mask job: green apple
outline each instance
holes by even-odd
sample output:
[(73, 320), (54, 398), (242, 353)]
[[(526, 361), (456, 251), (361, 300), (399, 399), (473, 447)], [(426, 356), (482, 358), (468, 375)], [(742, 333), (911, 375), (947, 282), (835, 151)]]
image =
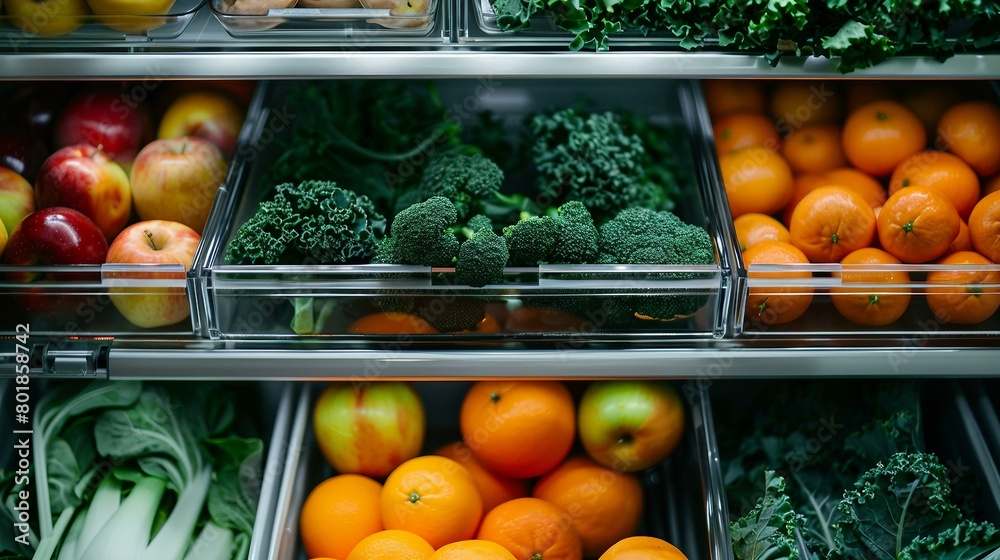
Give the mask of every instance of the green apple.
[(615, 380), (595, 382), (585, 390), (578, 408), (578, 433), (586, 452), (597, 462), (617, 472), (638, 472), (661, 462), (671, 455), (678, 445), (684, 430), (685, 416), (683, 405), (676, 391), (666, 382), (647, 380)]
[(83, 17), (90, 13), (85, 0), (5, 0), (6, 13), (11, 16), (13, 23), (25, 32), (41, 35), (62, 35), (73, 31), (83, 23)]
[(313, 421), (317, 444), (330, 465), (340, 473), (356, 473), (378, 478), (384, 477), (401, 463), (416, 456), (422, 447), (426, 423), (423, 406), (418, 394), (407, 382), (376, 382), (364, 383), (339, 382), (331, 385), (321, 395), (314, 408)]
[(8, 233), (13, 231), (14, 227), (25, 217), (35, 211), (34, 193), (32, 185), (19, 174), (5, 167), (0, 166), (0, 220)]

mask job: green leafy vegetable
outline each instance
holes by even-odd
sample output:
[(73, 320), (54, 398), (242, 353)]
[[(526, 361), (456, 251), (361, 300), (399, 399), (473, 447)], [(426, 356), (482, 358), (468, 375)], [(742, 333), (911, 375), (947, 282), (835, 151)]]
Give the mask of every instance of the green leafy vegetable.
[(745, 560), (796, 560), (800, 558), (794, 531), (802, 525), (802, 518), (795, 511), (785, 492), (785, 483), (783, 478), (772, 471), (765, 471), (765, 491), (754, 509), (746, 516), (732, 523), (730, 533), (734, 553), (736, 557)]

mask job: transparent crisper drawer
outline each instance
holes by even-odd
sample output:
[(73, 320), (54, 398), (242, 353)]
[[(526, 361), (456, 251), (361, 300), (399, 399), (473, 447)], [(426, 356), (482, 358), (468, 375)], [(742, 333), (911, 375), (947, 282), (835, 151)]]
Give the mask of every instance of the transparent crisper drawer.
[[(744, 338), (850, 336), (878, 338), (963, 336), (968, 337), (991, 336), (1000, 332), (1000, 264), (940, 264), (936, 261), (924, 264), (852, 264), (830, 263), (788, 264), (745, 264), (727, 202), (722, 202), (727, 211), (720, 226), (734, 249), (733, 269), (736, 282), (731, 333)], [(820, 95), (826, 95), (831, 104), (851, 105), (850, 88), (857, 86), (859, 92), (865, 92), (866, 82), (821, 82), (808, 92), (810, 104)], [(727, 201), (717, 153), (713, 148), (710, 152), (716, 163), (711, 172), (718, 196)], [(966, 100), (997, 100), (989, 86), (970, 87)], [(714, 146), (712, 123), (706, 104), (700, 104), (707, 145)], [(777, 119), (774, 130), (781, 135), (802, 125), (800, 121), (789, 123)], [(953, 94), (953, 88), (939, 93), (944, 100)], [(887, 190), (889, 178), (876, 179)], [(926, 150), (936, 149), (931, 135)], [(765, 102), (780, 103), (764, 93)], [(871, 246), (880, 250), (877, 234)], [(776, 81), (769, 83), (774, 87), (788, 82)], [(935, 93), (933, 89), (926, 89), (926, 96)], [(808, 174), (795, 174), (797, 179)]]
[(62, 41), (116, 40), (137, 41), (171, 39), (180, 35), (205, 3), (205, 0), (151, 0), (147, 2), (123, 2), (119, 0), (66, 0), (38, 2), (34, 0), (12, 0), (4, 3), (0, 19), (0, 36), (6, 44), (14, 47), (39, 46), (45, 43), (58, 43)]
[(439, 43), (444, 40), (442, 34), (446, 28), (444, 21), (447, 3), (439, 0), (428, 0), (421, 6), (398, 9), (387, 3), (383, 6), (365, 8), (359, 3), (304, 1), (291, 8), (271, 8), (259, 13), (234, 11), (226, 0), (210, 0), (211, 10), (227, 32), (234, 37), (241, 38), (287, 40), (291, 39), (304, 40), (349, 40), (354, 44), (370, 41), (381, 42), (398, 38), (410, 42), (422, 39)]
[[(707, 228), (715, 248), (718, 264), (706, 266), (549, 265), (506, 269), (504, 283), (475, 288), (454, 283), (454, 269), (390, 265), (297, 265), (253, 266), (225, 264), (225, 250), (240, 226), (256, 212), (261, 191), (267, 187), (259, 178), (276, 155), (274, 136), (293, 127), (281, 119), (283, 87), (271, 84), (253, 143), (238, 150), (250, 156), (236, 162), (228, 182), (233, 192), (214, 246), (206, 255), (206, 320), (212, 337), (242, 339), (306, 338), (355, 344), (379, 344), (405, 336), (406, 342), (448, 343), (457, 341), (488, 344), (524, 341), (552, 343), (561, 339), (712, 338), (723, 336), (728, 305), (728, 256), (720, 241), (716, 205), (695, 155), (699, 147), (677, 145), (677, 150), (691, 150), (679, 161), (690, 167), (674, 212), (684, 221)], [(648, 116), (652, 121), (681, 126), (688, 138), (702, 138), (689, 118), (694, 97), (686, 82), (652, 81), (601, 82), (585, 81), (484, 83), (457, 80), (437, 82), (444, 107), (460, 107), (471, 100), (478, 111), (493, 111), (516, 136), (524, 116), (533, 110), (568, 107), (582, 98), (593, 102), (593, 110), (629, 109), (633, 114)], [(309, 303), (314, 313), (324, 305), (333, 310), (322, 331), (303, 338), (290, 328), (296, 304)], [(373, 314), (404, 313), (421, 317), (419, 321), (365, 323)], [(467, 312), (481, 317), (485, 308), (485, 320), (470, 325), (460, 319)], [(475, 115), (455, 116), (474, 127)], [(528, 179), (512, 175), (506, 185)]]
[[(287, 383), (258, 382), (254, 383), (229, 383), (219, 386), (236, 393), (237, 404), (234, 422), (242, 427), (239, 432), (248, 436), (259, 437), (263, 442), (263, 456), (254, 471), (245, 471), (246, 476), (260, 477), (259, 497), (253, 506), (255, 519), (249, 545), (249, 558), (258, 558), (262, 552), (266, 553), (270, 545), (271, 532), (287, 451), (290, 445), (289, 438), (301, 385)], [(30, 386), (30, 415), (34, 420), (35, 406), (56, 383), (74, 383), (82, 388), (90, 382), (84, 380), (58, 381), (33, 379)], [(0, 380), (0, 402), (5, 410), (12, 409), (20, 401), (15, 399), (17, 392), (14, 378)], [(15, 464), (16, 451), (9, 445), (0, 450), (0, 471)], [(93, 467), (99, 474), (105, 468), (119, 465), (117, 461), (97, 457), (93, 465), (80, 465), (82, 473)], [(14, 415), (10, 414), (0, 420), (0, 427), (8, 434), (25, 427), (14, 423)], [(37, 515), (34, 487), (30, 486), (30, 511)], [(30, 438), (41, 438), (41, 431), (36, 429)], [(102, 381), (100, 383), (137, 383), (139, 382)], [(85, 425), (87, 420), (82, 418), (77, 424)], [(5, 548), (0, 543), (0, 553)]]
[[(554, 17), (543, 10), (530, 19), (529, 26), (519, 31), (503, 31), (498, 24), (498, 17), (490, 0), (460, 0), (458, 4), (462, 13), (463, 23), (461, 30), (461, 40), (467, 43), (505, 45), (533, 45), (568, 49), (574, 38), (574, 34), (557, 26)], [(610, 35), (607, 42), (610, 51), (624, 47), (647, 47), (670, 48), (680, 51), (682, 39), (669, 32), (662, 30), (623, 29)], [(593, 50), (592, 46), (583, 50)]]
[[(861, 456), (875, 448), (879, 428), (889, 434), (896, 430), (905, 433), (907, 422), (896, 417), (884, 424), (872, 423), (862, 430), (866, 422), (876, 420), (873, 405), (860, 397), (845, 410), (818, 409), (808, 401), (802, 381), (758, 381), (726, 381), (711, 388), (711, 400), (715, 411), (726, 410), (726, 416), (718, 415), (715, 422), (724, 496), (723, 516), (727, 525), (753, 507), (764, 491), (763, 482), (744, 482), (740, 501), (728, 494), (727, 489), (749, 465), (731, 464), (737, 446), (752, 441), (764, 449), (777, 444), (766, 439), (793, 443), (779, 463), (764, 466), (785, 478), (787, 484), (808, 488), (811, 505), (828, 515), (835, 504), (828, 504), (822, 488), (814, 478), (824, 467), (815, 463), (815, 457), (832, 449), (834, 454), (827, 459), (836, 470), (846, 464), (864, 471), (877, 466), (850, 462), (860, 460), (844, 452), (851, 450)], [(867, 396), (876, 394), (876, 385), (882, 385), (882, 399), (891, 402), (905, 392), (893, 390), (893, 384), (915, 383), (920, 408), (915, 430), (925, 443), (925, 452), (934, 454), (948, 471), (952, 502), (962, 509), (965, 519), (1000, 524), (1000, 474), (984, 438), (989, 428), (978, 420), (969, 401), (975, 395), (959, 381), (819, 380), (820, 388), (807, 394), (820, 401), (836, 390), (842, 397), (860, 391)], [(787, 394), (802, 395), (791, 407), (808, 414), (805, 418), (816, 418), (790, 434), (756, 435), (751, 428), (771, 410), (778, 386)], [(812, 558), (804, 531), (796, 535), (803, 558)], [(755, 485), (752, 499), (745, 494), (748, 483)], [(732, 546), (727, 546), (726, 559), (734, 559)], [(794, 501), (795, 508), (808, 508), (810, 504)], [(883, 409), (888, 413), (895, 411), (890, 404)], [(851, 415), (863, 410), (859, 418)], [(839, 493), (830, 499), (840, 500)]]
[[(229, 195), (224, 181), (212, 198), (192, 201), (192, 208), (200, 210), (210, 204), (210, 212), (189, 270), (178, 264), (116, 264), (109, 263), (89, 265), (0, 265), (0, 307), (3, 311), (3, 320), (0, 324), (0, 337), (18, 335), (17, 325), (26, 325), (33, 336), (67, 339), (110, 339), (116, 337), (159, 336), (165, 337), (198, 335), (203, 332), (201, 304), (196, 297), (203, 292), (198, 285), (201, 278), (196, 269), (213, 236), (216, 210)], [(139, 222), (133, 215), (128, 224)]]
[[(727, 546), (725, 534), (719, 535), (717, 529), (722, 525), (714, 501), (706, 497), (710, 494), (718, 463), (712, 460), (714, 440), (701, 419), (708, 412), (702, 409), (700, 397), (682, 394), (682, 400), (687, 408), (685, 432), (680, 445), (671, 457), (661, 464), (638, 474), (645, 492), (644, 515), (638, 534), (664, 539), (678, 547), (691, 560), (716, 560), (720, 547)], [(315, 441), (312, 426), (312, 407), (325, 385), (312, 383), (300, 399), (292, 430), (291, 443), (272, 538), (269, 560), (303, 560), (307, 559), (299, 534), (299, 514), (306, 498), (317, 484), (336, 474), (324, 459)], [(447, 443), (462, 439), (458, 427), (461, 402), (470, 384), (465, 382), (422, 382), (413, 384), (423, 401), (427, 414), (427, 435), (422, 453), (427, 453)], [(575, 448), (570, 454), (583, 452)]]

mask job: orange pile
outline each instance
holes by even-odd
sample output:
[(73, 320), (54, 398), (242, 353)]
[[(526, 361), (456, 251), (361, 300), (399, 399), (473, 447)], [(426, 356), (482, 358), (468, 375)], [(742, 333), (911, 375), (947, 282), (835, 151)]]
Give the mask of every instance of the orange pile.
[(401, 463), (382, 482), (357, 474), (339, 474), (319, 484), (307, 498), (300, 515), (301, 538), (308, 558), (315, 560), (370, 560), (389, 558), (408, 560), (447, 560), (467, 558), (502, 560), (580, 560), (599, 557), (608, 560), (631, 558), (685, 560), (684, 555), (665, 541), (649, 537), (635, 537), (644, 509), (644, 491), (636, 475), (603, 466), (587, 456), (570, 456), (575, 441), (578, 410), (566, 385), (556, 381), (484, 381), (473, 384), (463, 402), (459, 420), (464, 441), (443, 445), (432, 455), (423, 455)]
[[(963, 93), (944, 87), (909, 84), (899, 87), (868, 82), (849, 83), (843, 88), (824, 83), (788, 82), (769, 87), (753, 82), (741, 82), (737, 88), (720, 80), (705, 82), (706, 103), (713, 120), (719, 163), (739, 244), (747, 265), (799, 263), (799, 251), (811, 263), (838, 263), (845, 265), (839, 277), (842, 288), (831, 289), (829, 297), (840, 314), (854, 323), (873, 326), (890, 325), (905, 314), (911, 298), (906, 264), (940, 264), (926, 277), (929, 283), (964, 284), (969, 288), (934, 287), (927, 292), (927, 305), (941, 322), (978, 323), (994, 315), (1000, 275), (1000, 247), (1000, 141), (1000, 107), (995, 102), (964, 98)], [(812, 294), (807, 284), (794, 288), (783, 286), (750, 291), (746, 319), (767, 325), (790, 322), (807, 313)], [(812, 275), (791, 265), (784, 270), (749, 274), (754, 277), (807, 277)], [(771, 129), (764, 128), (761, 119), (770, 119)], [(866, 284), (864, 288), (848, 287), (852, 283)], [(776, 146), (772, 133), (781, 136)]]

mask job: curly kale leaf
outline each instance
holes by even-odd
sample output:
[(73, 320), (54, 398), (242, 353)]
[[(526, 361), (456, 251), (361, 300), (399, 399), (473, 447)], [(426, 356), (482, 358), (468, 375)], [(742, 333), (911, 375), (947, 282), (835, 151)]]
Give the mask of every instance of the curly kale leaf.
[(836, 527), (835, 541), (838, 554), (846, 560), (896, 560), (904, 548), (917, 538), (934, 535), (957, 524), (961, 518), (961, 513), (951, 501), (951, 490), (948, 470), (935, 455), (920, 453), (908, 454), (900, 453), (891, 457), (887, 463), (878, 465), (864, 474), (852, 490), (847, 490), (838, 508), (842, 516)]
[(730, 527), (730, 534), (734, 554), (737, 560), (796, 560), (800, 558), (794, 531), (802, 525), (802, 517), (796, 513), (785, 491), (785, 480), (773, 471), (766, 471), (764, 495), (758, 500), (755, 508), (745, 516), (732, 523)]
[(937, 535), (916, 539), (902, 551), (899, 560), (1000, 560), (1000, 532), (989, 522), (976, 523), (969, 521), (964, 521), (956, 526)]

